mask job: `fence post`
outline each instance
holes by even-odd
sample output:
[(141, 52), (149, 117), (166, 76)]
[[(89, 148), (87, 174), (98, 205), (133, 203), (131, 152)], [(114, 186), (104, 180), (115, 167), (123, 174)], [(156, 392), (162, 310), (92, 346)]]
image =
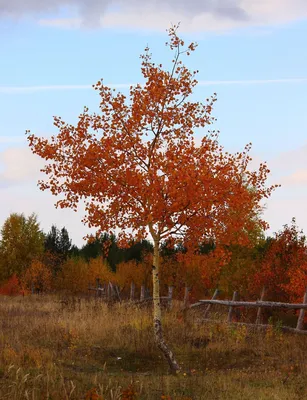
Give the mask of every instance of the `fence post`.
[(111, 293), (110, 282), (108, 282), (107, 287), (107, 301), (109, 301), (111, 297)]
[(184, 301), (183, 307), (184, 309), (188, 308), (189, 304), (189, 303), (190, 287), (186, 286), (185, 285)]
[(117, 294), (119, 296), (117, 292), (116, 291), (116, 290), (111, 281), (109, 281), (110, 293), (111, 300), (114, 300)]
[[(257, 314), (255, 324), (258, 325), (261, 323), (262, 314), (262, 310), (260, 306), (257, 311)], [(263, 301), (265, 296), (265, 287), (263, 287), (262, 290), (261, 294), (260, 301)]]
[[(100, 278), (96, 278), (96, 285), (97, 289), (98, 289), (102, 288), (102, 286), (100, 282)], [(96, 291), (96, 295), (99, 297), (103, 296), (102, 295), (102, 292), (98, 290)]]
[[(296, 328), (298, 330), (303, 330), (304, 324), (305, 309), (300, 309), (299, 315)], [(303, 304), (307, 304), (307, 288), (306, 288), (303, 301)]]
[(118, 285), (116, 285), (114, 286), (115, 290), (115, 293), (117, 296), (120, 303), (121, 303), (120, 291)]
[(134, 281), (131, 281), (130, 292), (130, 301), (133, 301), (134, 300), (135, 292), (135, 285)]
[(140, 300), (141, 301), (143, 301), (145, 298), (145, 285), (141, 285)]
[[(211, 306), (211, 304), (209, 304), (206, 309), (204, 313), (204, 316), (202, 317), (206, 318), (210, 310)], [(212, 300), (215, 300), (219, 293), (219, 289), (216, 289), (212, 297)]]
[[(233, 306), (230, 306), (229, 309), (227, 321), (227, 323), (231, 323), (232, 321)], [(232, 301), (236, 301), (237, 299), (238, 293), (236, 290), (233, 294)]]
[(172, 307), (172, 302), (173, 290), (173, 286), (168, 286), (168, 308), (171, 309)]

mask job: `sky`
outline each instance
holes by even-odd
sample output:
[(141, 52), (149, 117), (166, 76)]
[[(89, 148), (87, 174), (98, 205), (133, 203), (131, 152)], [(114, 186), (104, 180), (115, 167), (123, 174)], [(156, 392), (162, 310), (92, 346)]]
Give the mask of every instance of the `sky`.
[(247, 143), (252, 142), (253, 166), (266, 161), (271, 171), (269, 184), (282, 184), (265, 204), (264, 218), (270, 225), (267, 235), (278, 231), (295, 216), (298, 227), (307, 232), (307, 58), (307, 0), (188, 0), (27, 0), (0, 0), (0, 227), (12, 212), (23, 213), (27, 216), (35, 212), (43, 230), (48, 233), (52, 224), (67, 228), (73, 243), (79, 246), (85, 243), (82, 238), (91, 231), (82, 224), (83, 210), (81, 205), (78, 212), (57, 209), (53, 206), (57, 199), (48, 192), (40, 192), (36, 181), (44, 176), (38, 171), (44, 164), (28, 149), (24, 134), (27, 129), (39, 136), (49, 136), (57, 133), (53, 124), (53, 116), (60, 116), (67, 122), (74, 124), (85, 106), (96, 112), (100, 98), (91, 86), (100, 79), (126, 94), (130, 85), (142, 81), (139, 56), (147, 44), (150, 48), (155, 62), (161, 62), (167, 69), (171, 64), (171, 54), (164, 44), (167, 39), (166, 29), (180, 21), (179, 33), (185, 40), (198, 42), (197, 50), (184, 63), (193, 70), (199, 69), (198, 83), (192, 98), (201, 102), (216, 91), (218, 100), (212, 113), (217, 119), (214, 129), (220, 129), (220, 141), (226, 151), (241, 151)]

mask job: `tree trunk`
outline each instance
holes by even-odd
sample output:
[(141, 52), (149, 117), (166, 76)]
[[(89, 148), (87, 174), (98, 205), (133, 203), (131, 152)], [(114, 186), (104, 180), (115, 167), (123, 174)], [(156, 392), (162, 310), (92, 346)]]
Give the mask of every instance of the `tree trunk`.
[(160, 297), (160, 289), (159, 272), (160, 266), (159, 245), (159, 241), (154, 239), (154, 256), (152, 269), (153, 283), (153, 307), (154, 331), (155, 341), (158, 347), (162, 352), (168, 363), (172, 372), (175, 373), (179, 372), (180, 370), (179, 364), (177, 362), (173, 353), (169, 348), (165, 341), (163, 336), (162, 323), (162, 317)]

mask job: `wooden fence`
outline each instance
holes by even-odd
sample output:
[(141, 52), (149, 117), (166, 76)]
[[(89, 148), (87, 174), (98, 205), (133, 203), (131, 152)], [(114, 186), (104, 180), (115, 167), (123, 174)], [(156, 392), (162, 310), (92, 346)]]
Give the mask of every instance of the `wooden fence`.
[[(117, 285), (112, 284), (112, 282), (109, 282), (101, 284), (99, 278), (96, 281), (96, 287), (90, 286), (89, 284), (88, 290), (94, 292), (95, 292), (95, 297), (100, 298), (105, 301), (110, 302), (118, 301), (120, 302), (123, 300), (121, 296), (121, 292)], [(134, 282), (131, 282), (130, 291), (130, 295), (129, 300), (137, 304), (146, 304), (150, 303), (153, 299), (149, 292), (144, 285), (141, 286), (140, 291), (140, 296), (138, 300), (135, 296), (135, 286)], [(173, 292), (173, 287), (169, 285), (168, 290), (168, 296), (161, 296), (160, 298), (161, 302), (169, 308), (173, 307), (172, 306)]]
[[(305, 311), (307, 308), (307, 289), (306, 289), (302, 303), (286, 303), (278, 302), (264, 301), (265, 289), (264, 287), (261, 294), (260, 300), (254, 302), (244, 301), (237, 301), (238, 293), (234, 292), (232, 300), (215, 300), (218, 294), (218, 290), (216, 290), (212, 298), (204, 300), (200, 300), (190, 306), (190, 309), (205, 305), (207, 306), (203, 316), (203, 321), (215, 321), (206, 318), (212, 305), (219, 305), (229, 308), (226, 323), (242, 325), (259, 329), (266, 329), (272, 325), (266, 324), (261, 324), (261, 312), (263, 308), (293, 310), (299, 310), (299, 313), (297, 321), (296, 328), (293, 328), (285, 326), (279, 326), (280, 330), (285, 331), (293, 332), (301, 334), (307, 334), (307, 332), (304, 328), (304, 323)], [(257, 308), (257, 314), (255, 323), (246, 323), (233, 321), (233, 315), (235, 307)]]
[[(279, 327), (280, 330), (303, 334), (307, 334), (307, 330), (304, 330), (304, 323), (305, 311), (307, 308), (307, 287), (302, 303), (288, 303), (265, 301), (265, 287), (263, 289), (259, 300), (254, 302), (246, 301), (238, 301), (238, 292), (234, 291), (232, 300), (217, 300), (220, 290), (216, 289), (211, 299), (200, 300), (192, 305), (189, 301), (190, 288), (185, 286), (184, 298), (182, 307), (185, 312), (205, 305), (206, 307), (202, 315), (202, 321), (221, 322), (213, 319), (209, 319), (208, 315), (212, 306), (217, 305), (228, 308), (226, 323), (231, 324), (244, 325), (248, 327), (260, 329), (266, 329), (273, 325), (261, 323), (263, 308), (275, 309), (294, 310), (299, 310), (299, 313), (296, 326), (295, 328), (284, 326)], [(96, 287), (89, 286), (88, 291), (95, 291), (95, 296), (107, 301), (122, 301), (121, 293), (117, 285), (108, 282), (103, 284), (97, 278)], [(232, 319), (237, 307), (252, 308), (257, 308), (256, 319), (254, 323), (237, 322)], [(137, 304), (147, 304), (151, 302), (152, 298), (144, 285), (141, 286), (139, 300), (135, 296), (135, 285), (132, 281), (130, 288), (130, 295), (129, 300)], [(168, 296), (160, 297), (161, 303), (169, 309), (172, 309), (173, 291), (173, 286), (168, 286)]]

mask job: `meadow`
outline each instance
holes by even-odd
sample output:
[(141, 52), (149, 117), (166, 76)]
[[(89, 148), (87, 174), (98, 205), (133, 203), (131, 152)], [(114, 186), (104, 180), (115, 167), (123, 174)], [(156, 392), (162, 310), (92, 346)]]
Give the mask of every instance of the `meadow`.
[(1, 296), (0, 303), (1, 322), (0, 339), (0, 399), (63, 400), (73, 399), (78, 400), (152, 399), (181, 400), (203, 399), (252, 400), (299, 400), (307, 398), (307, 337), (282, 333), (276, 325), (264, 332), (250, 333), (245, 326), (232, 327), (222, 321), (218, 323), (199, 323), (196, 314), (182, 314), (181, 303), (174, 302), (172, 310), (164, 310), (165, 335), (182, 366), (182, 371), (176, 376), (169, 373), (167, 364), (154, 344), (152, 330), (152, 312), (150, 307), (144, 308), (128, 302), (109, 305), (94, 298), (83, 298), (79, 301), (65, 300), (57, 295)]

